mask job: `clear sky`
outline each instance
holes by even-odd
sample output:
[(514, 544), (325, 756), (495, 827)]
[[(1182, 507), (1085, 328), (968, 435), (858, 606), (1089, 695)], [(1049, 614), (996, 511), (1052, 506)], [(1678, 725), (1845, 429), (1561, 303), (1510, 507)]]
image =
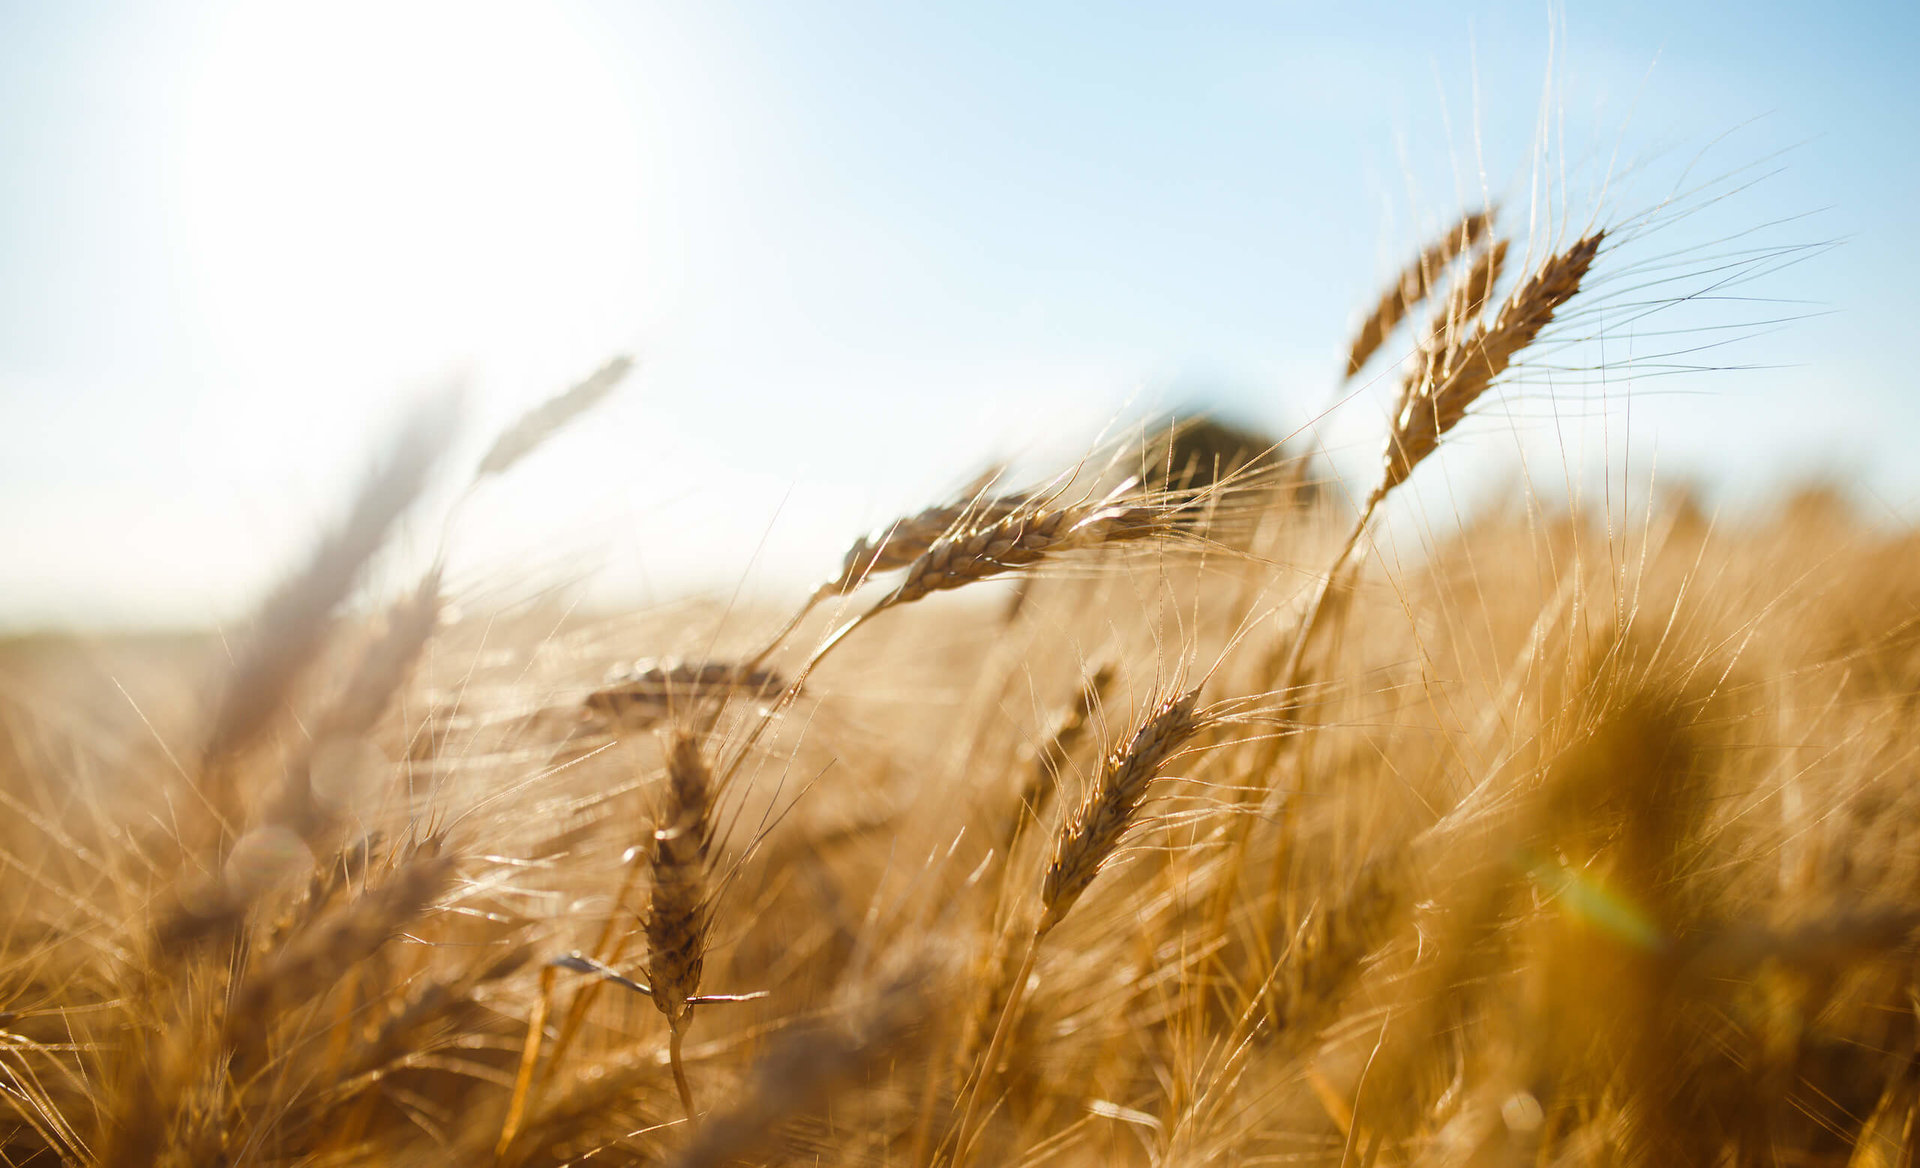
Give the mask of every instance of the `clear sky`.
[[(617, 402), (475, 501), (453, 536), (470, 579), (602, 574), (601, 596), (663, 596), (689, 584), (778, 587), (829, 567), (852, 534), (952, 487), (994, 454), (1073, 451), (1116, 412), (1204, 400), (1284, 432), (1311, 421), (1335, 397), (1344, 339), (1360, 308), (1425, 234), (1488, 194), (1523, 228), (1542, 183), (1583, 220), (1643, 210), (1687, 159), (1712, 146), (1699, 173), (1767, 176), (1662, 234), (1642, 257), (1766, 224), (1772, 244), (1842, 242), (1742, 289), (1756, 299), (1686, 326), (1816, 314), (1782, 329), (1746, 328), (1696, 362), (1768, 368), (1646, 379), (1620, 364), (1593, 396), (1558, 408), (1547, 382), (1529, 383), (1515, 416), (1482, 432), (1476, 465), (1498, 465), (1600, 414), (1633, 441), (1638, 468), (1711, 480), (1735, 504), (1786, 469), (1844, 474), (1891, 511), (1909, 515), (1920, 492), (1909, 326), (1920, 306), (1911, 206), (1920, 183), (1920, 4), (1493, 4), (752, 3), (123, 0), (0, 1), (0, 625), (202, 623), (230, 619), (314, 537), (409, 396), (454, 381), (466, 387), (471, 449), (498, 423), (621, 350), (643, 363)], [(1337, 455), (1364, 467), (1381, 424), (1377, 395), (1363, 394), (1315, 431)], [(1644, 321), (1603, 341), (1608, 362), (1659, 349)]]

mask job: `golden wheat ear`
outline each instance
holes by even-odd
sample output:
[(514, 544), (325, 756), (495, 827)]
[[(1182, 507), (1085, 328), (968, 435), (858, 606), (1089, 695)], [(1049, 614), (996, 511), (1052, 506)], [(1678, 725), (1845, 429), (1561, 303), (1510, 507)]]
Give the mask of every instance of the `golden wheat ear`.
[(1404, 481), (1417, 465), (1437, 449), (1442, 438), (1466, 416), (1468, 410), (1506, 370), (1515, 356), (1534, 342), (1559, 309), (1576, 295), (1606, 235), (1597, 231), (1547, 259), (1536, 272), (1512, 292), (1491, 321), (1475, 329), (1427, 365), (1428, 377), (1417, 389), (1405, 396), (1389, 437), (1383, 477), (1374, 494), (1382, 498)]
[(1502, 274), (1510, 245), (1504, 238), (1477, 253), (1472, 264), (1453, 285), (1429, 324), (1411, 369), (1403, 379), (1399, 397), (1389, 417), (1395, 420), (1401, 416), (1412, 396), (1441, 376), (1450, 357), (1458, 353), (1483, 313)]
[(909, 564), (902, 582), (871, 611), (913, 603), (924, 597), (1041, 564), (1056, 556), (1079, 550), (1134, 543), (1182, 533), (1172, 508), (1157, 501), (1134, 501), (1117, 498), (1093, 503), (1024, 507), (994, 522), (982, 524), (961, 536), (942, 538)]
[(1489, 231), (1495, 211), (1490, 208), (1468, 214), (1435, 240), (1396, 278), (1363, 320), (1350, 345), (1346, 376), (1352, 379), (1381, 346), (1410, 311), (1429, 296), (1446, 267), (1459, 255), (1475, 244)]
[(1206, 721), (1196, 710), (1198, 687), (1163, 698), (1125, 743), (1108, 757), (1090, 791), (1062, 829), (1044, 878), (1041, 897), (1042, 915), (1037, 931), (1042, 935), (1060, 923), (1108, 862), (1133, 824), (1149, 789), (1172, 757), (1196, 735)]
[(1021, 1008), (1043, 939), (1064, 919), (1113, 856), (1134, 823), (1153, 783), (1160, 778), (1167, 764), (1213, 719), (1198, 707), (1199, 685), (1162, 697), (1123, 744), (1111, 751), (1077, 810), (1062, 824), (1041, 886), (1040, 916), (1029, 937), (1019, 967), (1005, 983), (1005, 1000), (985, 1054), (976, 1065), (959, 1124), (948, 1136), (955, 1144), (955, 1163), (965, 1163), (979, 1133), (973, 1123)]
[(667, 795), (647, 853), (653, 883), (644, 923), (648, 948), (647, 966), (653, 1003), (677, 1029), (691, 1012), (688, 1001), (698, 990), (708, 934), (709, 849), (713, 836), (713, 777), (698, 738), (686, 730), (676, 730), (668, 742)]
[(855, 541), (845, 555), (838, 575), (821, 584), (814, 595), (819, 598), (851, 592), (873, 576), (909, 567), (942, 540), (1000, 522), (1032, 504), (1032, 496), (1016, 493), (992, 497), (970, 498), (962, 502), (939, 505), (902, 518)]

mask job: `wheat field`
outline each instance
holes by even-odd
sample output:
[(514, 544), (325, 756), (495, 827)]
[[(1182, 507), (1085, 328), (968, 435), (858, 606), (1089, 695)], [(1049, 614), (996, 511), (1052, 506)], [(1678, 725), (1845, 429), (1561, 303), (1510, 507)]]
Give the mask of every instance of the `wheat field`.
[[(1476, 211), (1423, 248), (1355, 330), (1347, 376), (1379, 379), (1393, 399), (1372, 482), (1336, 482), (1299, 447), (1203, 420), (1139, 426), (1051, 477), (1017, 481), (1003, 469), (851, 543), (833, 577), (779, 605), (689, 601), (622, 616), (458, 605), (437, 562), (406, 592), (369, 606), (360, 581), (441, 465), (445, 417), (428, 409), (395, 437), (331, 531), (240, 631), (222, 638), (15, 639), (0, 657), (0, 1157), (6, 1164), (1637, 1165), (1910, 1165), (1920, 1074), (1912, 695), (1920, 686), (1920, 544), (1812, 488), (1771, 514), (1718, 523), (1678, 489), (1621, 516), (1520, 492), (1469, 516), (1415, 559), (1378, 554), (1379, 520), (1485, 398), (1582, 315), (1631, 224), (1516, 240)], [(629, 374), (618, 359), (503, 432), (473, 476), (501, 480)]]

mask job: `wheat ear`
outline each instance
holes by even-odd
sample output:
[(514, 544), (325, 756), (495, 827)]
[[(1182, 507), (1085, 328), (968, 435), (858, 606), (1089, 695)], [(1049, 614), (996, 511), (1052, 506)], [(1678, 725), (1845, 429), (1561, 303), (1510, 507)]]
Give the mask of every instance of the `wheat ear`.
[(908, 567), (940, 541), (1005, 520), (1032, 503), (1031, 497), (1021, 493), (931, 507), (857, 539), (845, 555), (839, 574), (819, 586), (818, 596), (842, 594), (856, 588), (871, 576)]
[(1070, 552), (1192, 536), (1180, 520), (1180, 508), (1192, 500), (1190, 493), (1139, 492), (1137, 480), (1130, 480), (1097, 501), (1065, 503), (1038, 498), (995, 520), (940, 539), (910, 563), (896, 588), (825, 638), (781, 696), (781, 705), (795, 697), (809, 674), (838, 644), (867, 621), (891, 609), (916, 602), (928, 596), (1042, 564)]
[(876, 605), (872, 612), (914, 602), (931, 594), (960, 588), (978, 581), (1039, 564), (1049, 558), (1074, 550), (1142, 541), (1179, 532), (1167, 509), (1152, 503), (1105, 502), (1081, 505), (1027, 507), (958, 535), (940, 539), (908, 565), (906, 574), (896, 589)]
[(585, 379), (527, 411), (500, 433), (478, 465), (474, 476), (476, 480), (502, 474), (535, 450), (557, 431), (604, 400), (630, 372), (634, 363), (630, 356), (615, 356)]
[(693, 1010), (690, 1001), (698, 992), (708, 937), (708, 856), (712, 833), (713, 777), (694, 734), (682, 729), (673, 733), (668, 750), (666, 802), (653, 835), (649, 856), (652, 885), (644, 926), (648, 947), (647, 962), (651, 1000), (666, 1018), (670, 1029), (670, 1059), (673, 1075), (690, 1124), (695, 1122), (695, 1108), (681, 1056), (681, 1040)]
[(830, 597), (852, 593), (873, 576), (905, 568), (925, 553), (939, 540), (1006, 517), (1034, 500), (1028, 492), (989, 497), (982, 493), (998, 478), (1000, 471), (996, 467), (979, 478), (956, 502), (940, 504), (901, 518), (858, 538), (845, 553), (837, 575), (820, 583), (757, 654), (746, 663), (745, 668), (755, 668), (774, 652), (820, 602)]
[(979, 1066), (958, 1129), (955, 1163), (964, 1163), (973, 1140), (973, 1118), (1017, 1016), (1043, 939), (1059, 924), (1110, 859), (1132, 824), (1151, 786), (1167, 764), (1209, 721), (1196, 707), (1199, 687), (1172, 694), (1158, 703), (1124, 744), (1108, 755), (1095, 784), (1062, 830), (1042, 883), (1041, 917), (1030, 937), (986, 1053)]
[(1444, 268), (1456, 257), (1474, 244), (1486, 233), (1492, 222), (1492, 210), (1482, 210), (1465, 216), (1426, 248), (1396, 279), (1364, 320), (1350, 345), (1346, 374), (1350, 379), (1380, 347), (1408, 312), (1428, 296)]
[(333, 611), (345, 599), (364, 566), (384, 542), (389, 529), (423, 489), (431, 469), (447, 439), (451, 419), (445, 402), (436, 402), (412, 417), (387, 458), (365, 479), (341, 526), (316, 547), (306, 567), (273, 593), (260, 610), (253, 639), (236, 664), (203, 751), (214, 770), (250, 746), (268, 726), (277, 708), (322, 647)]
[(1041, 937), (1059, 924), (1109, 860), (1131, 826), (1150, 787), (1173, 756), (1202, 728), (1205, 720), (1196, 710), (1197, 687), (1164, 699), (1133, 733), (1128, 742), (1107, 757), (1098, 779), (1062, 831), (1042, 884), (1042, 917), (1036, 931)]
[(1485, 308), (1502, 273), (1510, 245), (1508, 240), (1500, 240), (1477, 254), (1472, 265), (1453, 286), (1429, 325), (1427, 335), (1422, 341), (1414, 367), (1403, 380), (1401, 391), (1390, 417), (1396, 419), (1403, 413), (1412, 397), (1439, 375), (1449, 354), (1457, 352)]
[(1383, 477), (1373, 494), (1378, 500), (1404, 481), (1418, 464), (1436, 449), (1441, 438), (1463, 419), (1468, 409), (1508, 367), (1514, 356), (1531, 344), (1552, 320), (1556, 311), (1578, 292), (1605, 235), (1597, 231), (1550, 258), (1506, 300), (1492, 321), (1481, 325), (1429, 365), (1430, 374), (1419, 388), (1409, 395), (1393, 424), (1387, 447)]
[(774, 670), (725, 661), (663, 661), (643, 660), (610, 676), (605, 685), (588, 696), (585, 706), (628, 729), (642, 729), (680, 712), (703, 706), (714, 709), (731, 696), (765, 699), (786, 689), (786, 677)]
[(1597, 231), (1547, 259), (1532, 276), (1511, 292), (1491, 322), (1480, 324), (1447, 351), (1423, 363), (1422, 381), (1404, 391), (1387, 440), (1382, 476), (1304, 614), (1281, 675), (1281, 688), (1290, 689), (1297, 683), (1307, 649), (1331, 608), (1330, 601), (1380, 503), (1411, 474), (1415, 467), (1438, 448), (1441, 438), (1464, 418), (1468, 409), (1552, 320), (1556, 311), (1577, 293), (1606, 235)]

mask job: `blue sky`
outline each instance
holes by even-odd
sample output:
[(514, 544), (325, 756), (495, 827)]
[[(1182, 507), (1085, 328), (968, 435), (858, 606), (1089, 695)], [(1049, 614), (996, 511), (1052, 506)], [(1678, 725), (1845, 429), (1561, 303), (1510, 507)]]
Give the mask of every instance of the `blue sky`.
[[(600, 596), (618, 600), (743, 579), (773, 590), (828, 567), (851, 534), (950, 487), (995, 453), (1067, 456), (1117, 412), (1202, 399), (1282, 431), (1308, 423), (1335, 397), (1341, 349), (1357, 311), (1422, 236), (1490, 193), (1522, 229), (1538, 192), (1603, 221), (1648, 206), (1687, 158), (1711, 145), (1703, 176), (1751, 169), (1768, 177), (1649, 240), (1649, 254), (1768, 223), (1773, 244), (1842, 242), (1743, 291), (1794, 305), (1746, 304), (1672, 318), (1689, 326), (1815, 315), (1700, 358), (1767, 369), (1643, 380), (1621, 358), (1654, 349), (1651, 337), (1606, 332), (1600, 402), (1529, 383), (1511, 420), (1481, 428), (1474, 466), (1511, 466), (1530, 448), (1634, 450), (1627, 474), (1698, 475), (1738, 504), (1786, 467), (1846, 474), (1877, 504), (1906, 515), (1920, 492), (1908, 437), (1920, 419), (1909, 385), (1920, 86), (1901, 54), (1920, 40), (1916, 6), (1683, 5), (885, 4), (342, 2), (0, 3), (0, 623), (200, 624), (231, 618), (311, 539), (409, 396), (454, 381), (465, 387), (474, 447), (492, 426), (622, 349), (643, 366), (618, 402), (465, 510), (454, 539), (470, 577), (598, 574)], [(1363, 470), (1377, 440), (1380, 406), (1365, 392), (1314, 431), (1345, 464)], [(1471, 489), (1465, 458), (1428, 477)]]

